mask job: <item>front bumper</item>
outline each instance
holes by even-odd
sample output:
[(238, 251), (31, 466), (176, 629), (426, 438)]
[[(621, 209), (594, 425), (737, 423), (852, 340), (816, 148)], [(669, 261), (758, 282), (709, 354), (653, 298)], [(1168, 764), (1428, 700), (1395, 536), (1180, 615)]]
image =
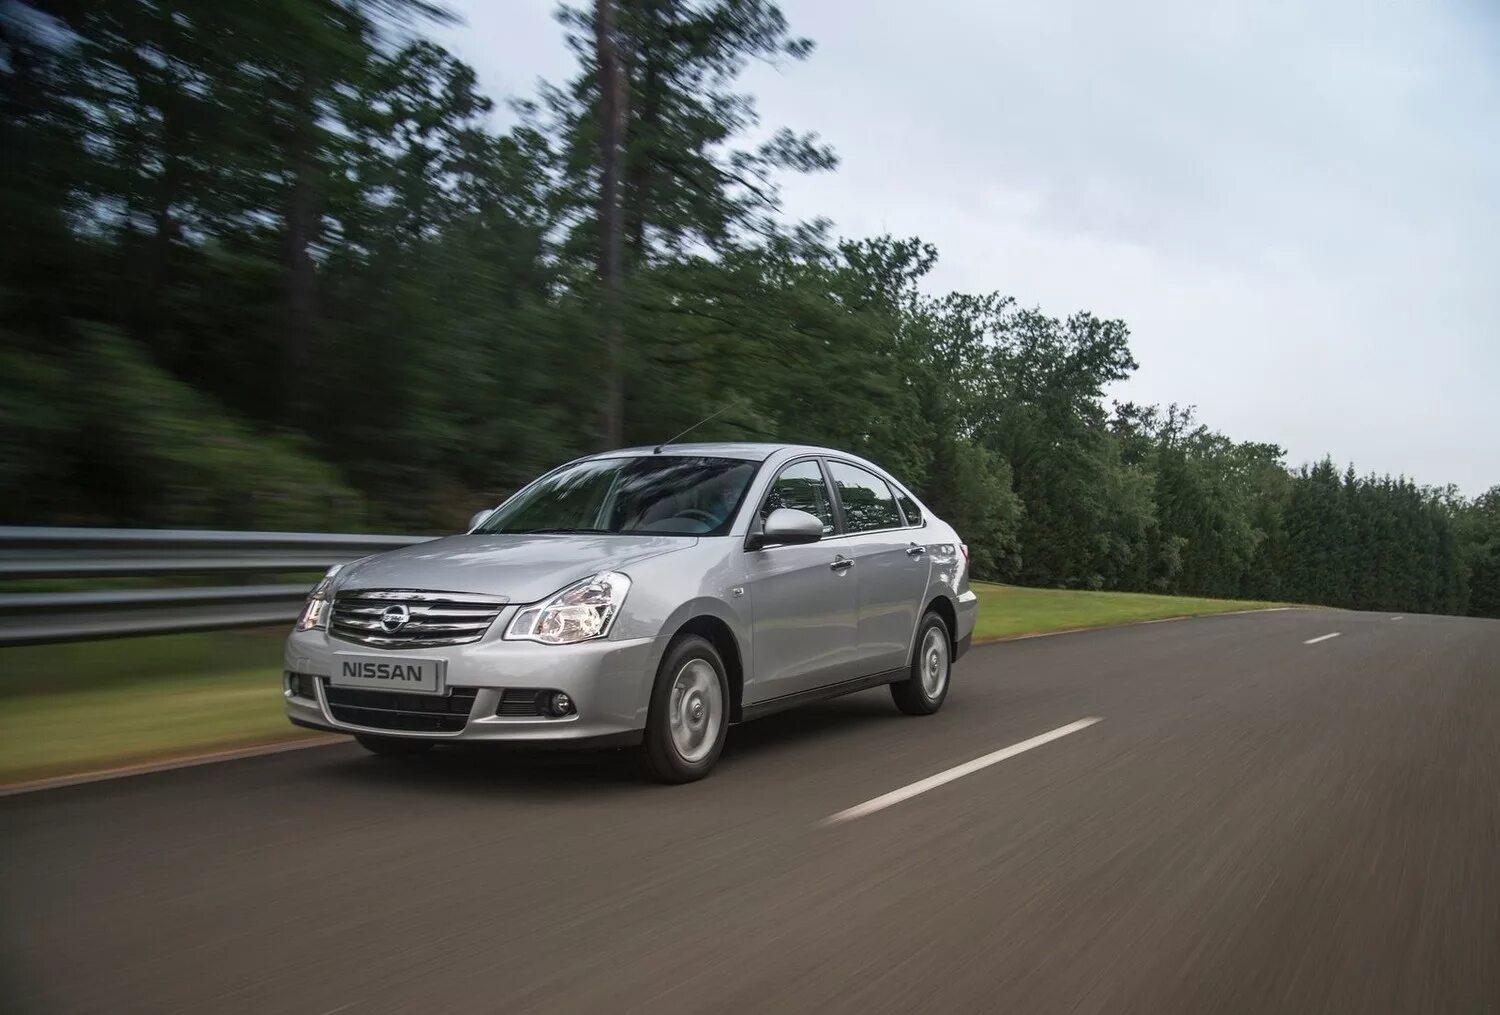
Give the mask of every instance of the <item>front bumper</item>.
[[(497, 636), (498, 622), (487, 637), (473, 644), (430, 649), (388, 652), (329, 637), (324, 631), (294, 632), (286, 641), (285, 671), (326, 678), (332, 674), (340, 653), (357, 653), (368, 657), (441, 659), (445, 664), (445, 689), (474, 689), (474, 702), (461, 728), (450, 732), (401, 730), (339, 721), (330, 708), (324, 680), (315, 681), (317, 700), (294, 695), (284, 681), (287, 718), (296, 725), (338, 732), (443, 741), (579, 746), (637, 742), (646, 723), (653, 678), (660, 653), (656, 639), (602, 640), (564, 646), (505, 641)], [(506, 688), (541, 688), (564, 692), (572, 698), (577, 712), (564, 718), (498, 715), (502, 693)]]

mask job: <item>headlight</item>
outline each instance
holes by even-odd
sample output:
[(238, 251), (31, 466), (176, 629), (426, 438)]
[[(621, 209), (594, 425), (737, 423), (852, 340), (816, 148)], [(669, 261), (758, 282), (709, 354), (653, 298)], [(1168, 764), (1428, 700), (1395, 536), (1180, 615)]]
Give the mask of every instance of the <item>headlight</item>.
[(295, 626), (295, 631), (300, 632), (315, 629), (326, 630), (331, 608), (330, 595), (332, 580), (343, 565), (334, 565), (310, 592), (302, 612)]
[(518, 613), (509, 626), (504, 637), (510, 640), (529, 640), (550, 644), (569, 644), (603, 637), (607, 635), (631, 586), (631, 581), (626, 575), (615, 572), (601, 572), (565, 588), (545, 602), (525, 609)]

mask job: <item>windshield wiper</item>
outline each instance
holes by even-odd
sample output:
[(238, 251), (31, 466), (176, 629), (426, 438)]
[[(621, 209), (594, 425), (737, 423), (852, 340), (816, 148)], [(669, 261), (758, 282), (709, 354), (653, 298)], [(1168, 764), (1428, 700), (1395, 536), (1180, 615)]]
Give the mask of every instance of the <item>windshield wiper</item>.
[(533, 529), (504, 530), (496, 534), (612, 534), (611, 530), (596, 528), (531, 528)]

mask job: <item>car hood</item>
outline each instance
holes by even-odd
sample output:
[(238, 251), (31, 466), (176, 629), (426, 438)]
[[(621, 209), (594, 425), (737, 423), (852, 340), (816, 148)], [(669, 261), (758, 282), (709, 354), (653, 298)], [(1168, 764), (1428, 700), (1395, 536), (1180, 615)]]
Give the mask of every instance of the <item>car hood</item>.
[(537, 602), (575, 581), (602, 570), (628, 570), (634, 564), (659, 555), (691, 547), (698, 542), (693, 536), (473, 534), (447, 537), (364, 558), (340, 569), (335, 585), (336, 590), (373, 589), (405, 589), (472, 593), (502, 598), (514, 603)]

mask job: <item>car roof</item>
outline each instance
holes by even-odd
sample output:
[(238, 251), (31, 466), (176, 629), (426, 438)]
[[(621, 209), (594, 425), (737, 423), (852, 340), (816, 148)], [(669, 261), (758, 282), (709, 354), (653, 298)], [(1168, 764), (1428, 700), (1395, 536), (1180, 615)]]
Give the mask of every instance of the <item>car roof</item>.
[[(788, 451), (837, 455), (853, 458), (859, 457), (850, 453), (827, 448), (794, 444), (747, 442), (706, 442), (671, 444), (663, 445), (660, 454), (664, 455), (731, 458), (753, 461), (762, 461), (779, 452)], [(647, 445), (620, 449), (601, 453), (590, 457), (597, 458), (649, 456), (657, 453), (656, 446)]]

